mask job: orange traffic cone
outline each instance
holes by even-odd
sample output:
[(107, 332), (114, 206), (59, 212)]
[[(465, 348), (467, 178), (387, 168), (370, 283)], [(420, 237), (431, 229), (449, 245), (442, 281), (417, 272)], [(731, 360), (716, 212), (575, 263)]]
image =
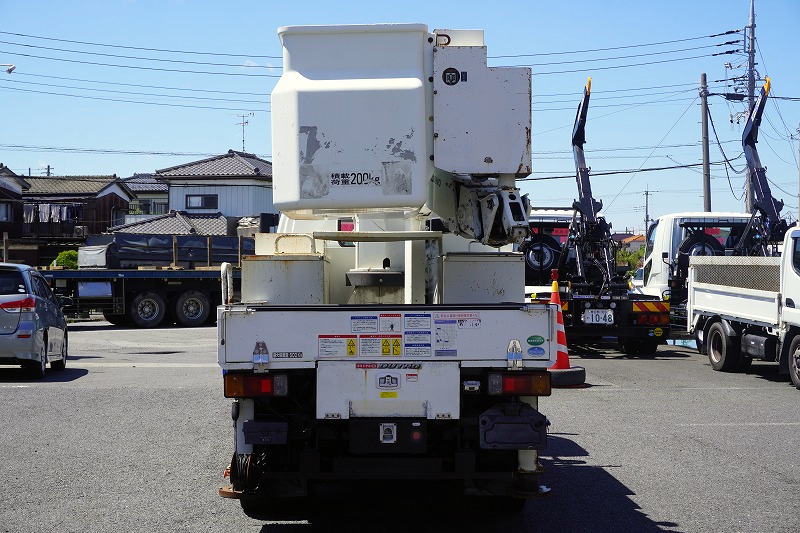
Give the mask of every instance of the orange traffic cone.
[(565, 328), (558, 283), (555, 279), (552, 283), (550, 302), (557, 305), (556, 336), (556, 359), (555, 364), (548, 369), (551, 375), (551, 382), (553, 387), (565, 387), (576, 386), (585, 384), (585, 369), (579, 366), (571, 367), (569, 359)]

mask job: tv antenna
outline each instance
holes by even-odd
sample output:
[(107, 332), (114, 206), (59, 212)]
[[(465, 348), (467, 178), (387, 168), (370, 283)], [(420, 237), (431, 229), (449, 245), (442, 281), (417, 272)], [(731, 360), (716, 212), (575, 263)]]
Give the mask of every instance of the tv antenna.
[(246, 114), (236, 115), (241, 121), (235, 124), (242, 126), (242, 151), (245, 152), (245, 126), (249, 124), (248, 117), (253, 117), (255, 113), (251, 112)]

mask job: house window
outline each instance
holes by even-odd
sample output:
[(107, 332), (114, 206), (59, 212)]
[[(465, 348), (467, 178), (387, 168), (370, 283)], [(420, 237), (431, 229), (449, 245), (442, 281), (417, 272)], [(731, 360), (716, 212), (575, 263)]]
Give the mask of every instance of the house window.
[(3, 202), (0, 205), (0, 222), (7, 222), (11, 221), (12, 213), (11, 204)]
[(218, 195), (214, 194), (212, 195), (186, 195), (186, 209), (218, 209)]

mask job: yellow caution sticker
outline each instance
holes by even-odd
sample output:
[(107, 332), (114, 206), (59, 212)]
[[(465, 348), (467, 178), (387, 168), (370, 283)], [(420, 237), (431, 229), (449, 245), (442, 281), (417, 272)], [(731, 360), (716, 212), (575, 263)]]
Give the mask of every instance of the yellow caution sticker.
[(662, 328), (656, 328), (653, 330), (653, 334), (658, 337), (662, 336), (664, 332)]
[(385, 338), (383, 339), (382, 340), (381, 347), (381, 351), (382, 355), (390, 355), (391, 351), (391, 347), (389, 338)]
[(402, 348), (400, 339), (396, 338), (395, 338), (392, 343), (392, 354), (395, 356), (400, 356)]
[(383, 391), (381, 392), (380, 393), (380, 398), (397, 398), (398, 396), (398, 392), (396, 391)]
[(347, 345), (347, 355), (349, 356), (353, 356), (357, 355), (357, 347), (355, 339), (352, 338), (348, 340)]

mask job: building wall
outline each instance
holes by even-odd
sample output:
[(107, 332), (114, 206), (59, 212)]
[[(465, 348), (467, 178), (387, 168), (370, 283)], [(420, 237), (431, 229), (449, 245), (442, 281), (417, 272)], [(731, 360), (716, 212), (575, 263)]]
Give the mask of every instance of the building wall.
[(108, 194), (97, 198), (91, 199), (84, 209), (83, 217), (88, 228), (90, 234), (104, 233), (109, 227), (123, 223), (125, 213), (127, 213), (129, 205), (128, 201), (115, 194)]
[[(192, 213), (213, 213), (220, 212), (224, 215), (234, 217), (251, 216), (267, 212), (276, 212), (273, 205), (272, 187), (261, 181), (243, 179), (245, 180), (225, 180), (223, 185), (217, 184), (190, 182), (182, 182), (171, 180), (169, 190), (169, 205), (171, 210), (186, 211)], [(216, 194), (218, 198), (218, 207), (214, 209), (186, 209), (186, 195)]]

